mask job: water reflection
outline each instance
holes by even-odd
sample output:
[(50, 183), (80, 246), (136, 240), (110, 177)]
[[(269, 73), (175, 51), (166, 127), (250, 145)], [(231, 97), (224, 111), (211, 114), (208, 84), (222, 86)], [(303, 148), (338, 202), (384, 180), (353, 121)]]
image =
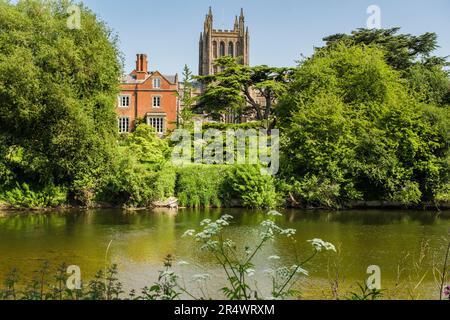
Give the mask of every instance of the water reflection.
[[(242, 246), (255, 244), (259, 236), (257, 227), (265, 218), (265, 212), (230, 209), (218, 210), (181, 210), (177, 212), (169, 210), (143, 211), (99, 210), (80, 211), (76, 210), (22, 214), (7, 212), (0, 219), (0, 275), (2, 279), (13, 266), (28, 274), (38, 268), (42, 261), (47, 260), (55, 267), (63, 262), (80, 266), (85, 278), (91, 277), (95, 271), (104, 267), (107, 246), (112, 241), (111, 248), (106, 259), (108, 263), (117, 263), (122, 271), (121, 278), (128, 287), (143, 287), (155, 279), (165, 256), (171, 254), (180, 259), (191, 262), (193, 266), (183, 271), (188, 275), (198, 272), (199, 268), (214, 274), (220, 273), (212, 258), (201, 252), (190, 240), (180, 238), (187, 229), (195, 229), (203, 219), (216, 219), (225, 213), (236, 217), (226, 234)], [(311, 250), (307, 240), (318, 237), (335, 244), (341, 250), (337, 256), (322, 255), (308, 267), (314, 287), (326, 286), (330, 275), (333, 271), (330, 266), (336, 265), (349, 283), (364, 280), (368, 265), (378, 265), (382, 268), (384, 284), (396, 284), (398, 273), (398, 268), (407, 255), (419, 255), (425, 243), (431, 254), (438, 258), (444, 251), (442, 237), (446, 235), (450, 226), (450, 216), (448, 212), (441, 213), (418, 211), (373, 211), (309, 212), (286, 210), (278, 222), (283, 227), (297, 229), (296, 250), (289, 241), (279, 240), (268, 245), (256, 260), (259, 280), (263, 282), (261, 272), (269, 266), (267, 256), (280, 255), (283, 263), (294, 263), (294, 249), (301, 255), (307, 256)], [(425, 267), (432, 268), (432, 258), (424, 261)], [(430, 285), (434, 281), (430, 275), (425, 278)], [(220, 279), (215, 282), (219, 287)]]

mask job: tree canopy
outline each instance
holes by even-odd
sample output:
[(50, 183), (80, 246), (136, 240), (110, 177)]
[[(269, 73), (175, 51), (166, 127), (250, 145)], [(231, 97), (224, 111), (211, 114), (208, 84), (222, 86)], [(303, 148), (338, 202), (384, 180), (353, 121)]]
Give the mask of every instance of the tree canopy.
[(385, 55), (385, 59), (388, 65), (401, 72), (402, 77), (409, 81), (410, 89), (417, 94), (420, 99), (424, 102), (440, 105), (450, 104), (450, 95), (449, 91), (450, 87), (449, 72), (443, 67), (450, 66), (446, 57), (440, 57), (433, 54), (438, 47), (438, 36), (434, 33), (430, 32), (417, 36), (406, 34), (399, 34), (400, 28), (392, 28), (390, 29), (358, 29), (354, 31), (349, 35), (345, 34), (337, 34), (329, 36), (323, 39), (326, 43), (325, 47), (317, 49), (320, 50), (326, 50), (342, 43), (349, 46), (363, 44), (369, 46), (375, 46), (383, 50)]
[(385, 50), (387, 63), (397, 70), (406, 70), (415, 64), (419, 62), (429, 66), (434, 65), (442, 65), (446, 64), (446, 58), (434, 56), (433, 53), (438, 47), (437, 37), (436, 33), (428, 32), (422, 35), (416, 36), (408, 34), (399, 34), (400, 27), (388, 29), (358, 29), (349, 34), (334, 34), (323, 39), (326, 43), (326, 47), (332, 46), (338, 43), (343, 43), (347, 45), (357, 45), (361, 44), (370, 45), (376, 45), (381, 47)]
[[(217, 117), (223, 114), (232, 113), (242, 115), (252, 115), (257, 120), (269, 120), (272, 118), (276, 100), (285, 92), (291, 74), (294, 69), (288, 68), (284, 68), (270, 67), (265, 65), (253, 67), (245, 66), (238, 63), (237, 59), (227, 56), (216, 59), (216, 64), (221, 71), (213, 75), (198, 77), (199, 80), (206, 85), (206, 90), (199, 100), (198, 109), (211, 115)], [(258, 96), (265, 102), (262, 103)]]
[(25, 182), (38, 188), (51, 184), (65, 185), (75, 194), (96, 184), (100, 177), (106, 173), (115, 156), (114, 146), (117, 139), (117, 122), (115, 112), (121, 66), (116, 39), (104, 23), (100, 22), (92, 12), (80, 4), (81, 29), (71, 29), (66, 25), (69, 17), (68, 9), (72, 1), (22, 0), (15, 4), (0, 0), (0, 188), (7, 188), (16, 182)]
[(310, 185), (312, 180), (326, 195), (325, 189), (336, 202), (352, 199), (399, 201), (405, 203), (415, 203), (433, 199), (448, 183), (450, 165), (449, 150), (449, 107), (441, 108), (422, 103), (415, 94), (411, 94), (400, 73), (386, 62), (383, 50), (365, 45), (349, 45), (341, 43), (324, 50), (320, 50), (310, 59), (303, 62), (294, 74), (293, 81), (287, 93), (280, 101), (279, 112), (283, 122), (282, 154), (283, 158), (283, 174), (289, 179), (293, 178), (301, 183), (290, 182), (292, 186), (297, 186), (293, 193), (305, 198), (315, 189)]

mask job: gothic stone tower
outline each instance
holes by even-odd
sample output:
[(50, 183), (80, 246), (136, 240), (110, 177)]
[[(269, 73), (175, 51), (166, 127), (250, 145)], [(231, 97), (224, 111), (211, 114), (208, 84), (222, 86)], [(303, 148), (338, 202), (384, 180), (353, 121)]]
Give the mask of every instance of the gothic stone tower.
[(219, 57), (227, 55), (240, 58), (240, 63), (244, 65), (249, 65), (249, 35), (248, 28), (245, 27), (245, 19), (243, 9), (241, 9), (241, 13), (239, 18), (236, 16), (233, 30), (219, 30), (213, 29), (213, 16), (211, 6), (204, 22), (204, 32), (200, 33), (199, 52), (199, 75), (203, 76), (217, 73), (217, 67), (214, 66), (214, 61)]

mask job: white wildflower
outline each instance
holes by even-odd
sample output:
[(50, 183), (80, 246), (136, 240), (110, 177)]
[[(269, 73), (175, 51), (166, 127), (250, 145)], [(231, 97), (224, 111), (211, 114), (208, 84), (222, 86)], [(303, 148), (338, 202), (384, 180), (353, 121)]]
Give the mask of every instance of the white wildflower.
[(210, 224), (212, 221), (210, 219), (207, 219), (203, 220), (200, 224), (201, 226), (205, 226)]
[(334, 245), (328, 242), (326, 242), (321, 239), (315, 239), (307, 241), (310, 242), (315, 249), (319, 252), (323, 250), (328, 251), (332, 251), (336, 252), (336, 249)]
[(309, 276), (309, 272), (301, 267), (297, 265), (293, 265), (291, 268), (293, 272), (294, 271), (297, 273), (303, 274), (304, 275)]
[(185, 237), (193, 237), (195, 234), (195, 230), (187, 230), (183, 235), (182, 237), (184, 238)]
[(170, 277), (175, 275), (174, 271), (170, 270), (165, 270), (167, 271), (163, 271), (161, 274), (162, 279), (164, 277)]
[(234, 219), (234, 217), (230, 215), (224, 215), (220, 218), (223, 220), (228, 221)]
[(297, 231), (294, 229), (286, 229), (281, 231), (281, 235), (284, 235), (289, 238), (295, 235)]
[(236, 245), (232, 240), (228, 239), (223, 242), (224, 247), (228, 247), (228, 248), (232, 249), (236, 247)]
[(223, 219), (220, 219), (215, 222), (220, 226), (224, 227), (229, 225), (229, 222)]

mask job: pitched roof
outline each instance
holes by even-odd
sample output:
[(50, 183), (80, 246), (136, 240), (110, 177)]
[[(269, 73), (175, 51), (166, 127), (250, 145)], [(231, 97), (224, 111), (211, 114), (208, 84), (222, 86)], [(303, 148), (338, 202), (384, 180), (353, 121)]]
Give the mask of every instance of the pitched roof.
[[(144, 83), (145, 81), (156, 73), (160, 74), (158, 71), (153, 71), (155, 72), (150, 72), (146, 75), (145, 79), (139, 80), (136, 79), (132, 74), (124, 75), (120, 79), (123, 84), (135, 84)], [(173, 84), (177, 83), (177, 75), (165, 75), (161, 74), (162, 78), (163, 77), (169, 82)]]
[(176, 81), (177, 75), (161, 75), (165, 78), (170, 82), (173, 83), (177, 82)]

